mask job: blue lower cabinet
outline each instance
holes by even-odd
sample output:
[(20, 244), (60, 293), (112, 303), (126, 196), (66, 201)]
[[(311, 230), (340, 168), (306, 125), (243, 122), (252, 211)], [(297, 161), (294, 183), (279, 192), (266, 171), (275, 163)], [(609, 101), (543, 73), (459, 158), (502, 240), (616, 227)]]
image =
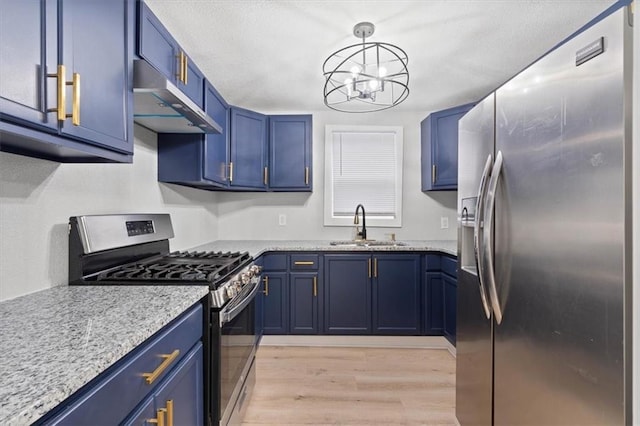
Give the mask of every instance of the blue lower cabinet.
[[(138, 425), (143, 426), (152, 423), (170, 425), (204, 425), (203, 388), (203, 344), (198, 343), (185, 358), (162, 383), (154, 394), (141, 404), (140, 408), (134, 412), (130, 418), (122, 424), (126, 425)], [(161, 423), (155, 423), (162, 417)]]
[(379, 255), (375, 254), (373, 258), (373, 334), (403, 335), (419, 335), (421, 331), (420, 295), (421, 291), (421, 260), (420, 255), (406, 254), (397, 254)]
[(371, 255), (347, 254), (345, 255), (324, 255), (324, 319), (323, 330), (325, 334), (347, 335), (352, 334), (370, 334), (372, 329), (371, 312)]
[(444, 286), (444, 335), (454, 346), (456, 342), (456, 316), (457, 294), (457, 280), (453, 277), (443, 273), (442, 275), (442, 279)]
[(263, 317), (263, 332), (265, 335), (270, 334), (288, 334), (288, 276), (287, 272), (275, 272), (263, 271)]
[(289, 274), (289, 292), (290, 334), (318, 334), (320, 329), (319, 324), (319, 301), (321, 298), (321, 284), (318, 272), (297, 272)]
[(424, 335), (443, 335), (444, 329), (444, 286), (441, 271), (435, 272), (426, 272), (423, 297), (424, 317)]
[(203, 306), (198, 304), (130, 353), (99, 376), (91, 383), (70, 397), (35, 424), (42, 425), (69, 425), (120, 424), (126, 419), (131, 419), (129, 424), (144, 424), (149, 419), (155, 418), (157, 410), (166, 409), (165, 415), (173, 414), (174, 424), (203, 424), (204, 413), (203, 372)]

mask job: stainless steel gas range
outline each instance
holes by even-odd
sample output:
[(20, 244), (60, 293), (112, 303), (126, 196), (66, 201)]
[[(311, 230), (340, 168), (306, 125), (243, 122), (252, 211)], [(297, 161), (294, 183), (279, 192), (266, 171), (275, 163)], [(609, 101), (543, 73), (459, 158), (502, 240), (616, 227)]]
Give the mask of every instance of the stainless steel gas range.
[(247, 252), (169, 252), (169, 239), (175, 235), (169, 214), (120, 214), (116, 215), (92, 215), (71, 217), (69, 221), (69, 285), (207, 285), (211, 289), (206, 302), (209, 314), (205, 321), (205, 365), (204, 387), (205, 391), (205, 417), (210, 425), (238, 424), (242, 419), (244, 405), (255, 381), (254, 359), (261, 332), (256, 314), (255, 297), (259, 290), (261, 269)]

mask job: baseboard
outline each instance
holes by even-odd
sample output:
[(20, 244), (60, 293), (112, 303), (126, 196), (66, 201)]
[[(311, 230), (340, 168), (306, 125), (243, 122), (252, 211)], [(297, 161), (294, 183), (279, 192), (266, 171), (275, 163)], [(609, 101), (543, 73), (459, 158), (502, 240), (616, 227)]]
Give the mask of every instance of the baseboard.
[(456, 348), (449, 343), (447, 339), (441, 336), (356, 336), (312, 335), (264, 335), (261, 340), (260, 345), (271, 346), (322, 346), (345, 347), (417, 348), (434, 349), (447, 349), (455, 358), (456, 354)]

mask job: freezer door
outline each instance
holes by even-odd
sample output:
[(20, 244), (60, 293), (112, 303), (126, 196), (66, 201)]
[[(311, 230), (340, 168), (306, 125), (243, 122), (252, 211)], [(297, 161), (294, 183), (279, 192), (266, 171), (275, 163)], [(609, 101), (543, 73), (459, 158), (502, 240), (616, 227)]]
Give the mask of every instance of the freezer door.
[(476, 208), (483, 173), (487, 167), (487, 159), (493, 155), (494, 135), (494, 94), (479, 103), (459, 121), (459, 159), (458, 172), (459, 248), (458, 253), (459, 267), (457, 292), (456, 397), (456, 416), (461, 426), (476, 425), (487, 425), (491, 424), (492, 404), (492, 341), (490, 311), (480, 282), (475, 255), (474, 240), (479, 212)]
[(625, 226), (625, 177), (623, 162), (631, 143), (625, 131), (625, 81), (630, 70), (625, 71), (623, 50), (630, 47), (624, 9), (620, 10), (540, 60), (496, 92), (496, 153), (502, 152), (504, 163), (497, 188), (495, 230), (495, 268), (498, 299), (503, 315), (501, 323), (494, 326), (494, 425), (552, 425), (625, 424), (623, 325)]

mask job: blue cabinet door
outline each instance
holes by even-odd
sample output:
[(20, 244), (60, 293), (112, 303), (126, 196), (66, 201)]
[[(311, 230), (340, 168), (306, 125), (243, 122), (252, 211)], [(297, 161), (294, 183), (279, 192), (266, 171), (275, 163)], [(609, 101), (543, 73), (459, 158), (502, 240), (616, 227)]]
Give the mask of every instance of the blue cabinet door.
[(424, 317), (425, 321), (424, 326), (424, 335), (443, 335), (444, 329), (444, 286), (441, 271), (436, 272), (426, 272), (423, 297)]
[(119, 150), (126, 153), (133, 153), (131, 85), (129, 75), (129, 69), (131, 56), (129, 41), (133, 36), (131, 22), (133, 10), (132, 2), (126, 0), (108, 1), (65, 0), (60, 3), (62, 22), (62, 62), (67, 68), (67, 79), (71, 82), (73, 73), (79, 75), (79, 97), (67, 96), (67, 111), (71, 113), (75, 104), (79, 110), (79, 125), (74, 125), (71, 120), (64, 120), (60, 133), (80, 138), (93, 144)]
[(266, 189), (266, 176), (267, 124), (267, 116), (251, 111), (235, 107), (231, 107), (230, 160), (229, 182), (231, 187), (258, 189)]
[(150, 398), (144, 401), (123, 424), (128, 426), (137, 425), (142, 426), (150, 424), (152, 419), (157, 419), (158, 415), (163, 417), (163, 424), (186, 425), (203, 425), (205, 416), (204, 409), (204, 399), (203, 382), (204, 378), (203, 367), (203, 344), (199, 342), (185, 357), (181, 362), (162, 383)]
[(289, 274), (290, 326), (290, 334), (319, 334), (319, 312), (320, 286), (318, 273), (314, 272), (293, 272)]
[(264, 334), (287, 334), (288, 332), (288, 282), (288, 277), (286, 272), (275, 272), (263, 271), (264, 288), (263, 311), (263, 318)]
[(221, 134), (206, 134), (204, 144), (204, 178), (222, 186), (227, 186), (227, 169), (229, 150), (229, 111), (230, 107), (209, 81), (206, 81), (205, 86), (205, 112), (216, 121), (222, 128)]
[(199, 106), (203, 109), (204, 103), (204, 86), (205, 82), (204, 75), (190, 59), (160, 21), (144, 2), (140, 1), (138, 17), (138, 54), (163, 74)]
[(370, 255), (360, 255), (356, 254), (342, 255), (326, 254), (324, 258), (324, 317), (323, 322), (325, 334), (371, 334), (371, 279), (372, 259)]
[(419, 335), (421, 330), (420, 322), (421, 266), (420, 255), (406, 254), (392, 254), (382, 255), (374, 254), (373, 259), (373, 334), (408, 335)]
[(38, 127), (47, 128), (56, 133), (58, 125), (55, 113), (47, 113), (47, 109), (56, 105), (56, 79), (47, 77), (48, 72), (55, 75), (58, 63), (57, 46), (57, 3), (53, 1), (29, 0), (18, 1), (2, 0), (0, 6), (0, 118)]
[(269, 152), (268, 185), (271, 190), (280, 191), (311, 191), (312, 187), (312, 115), (275, 115), (269, 117)]
[(422, 191), (439, 190), (457, 190), (458, 154), (458, 120), (476, 104), (468, 104), (430, 114), (421, 124), (422, 184)]
[(456, 341), (456, 316), (457, 294), (457, 280), (453, 277), (443, 273), (442, 275), (442, 279), (444, 286), (444, 335), (454, 346)]

